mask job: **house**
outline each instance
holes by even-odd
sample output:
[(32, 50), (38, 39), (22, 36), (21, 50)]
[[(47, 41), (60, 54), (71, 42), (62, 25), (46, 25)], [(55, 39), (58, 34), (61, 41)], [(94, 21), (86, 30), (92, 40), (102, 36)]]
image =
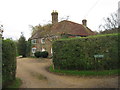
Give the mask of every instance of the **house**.
[[(52, 17), (52, 25), (49, 26), (48, 31), (47, 29), (41, 30), (36, 31), (31, 37), (30, 40), (31, 38), (32, 46), (32, 54), (33, 56), (35, 52), (38, 51), (48, 51), (50, 56), (51, 54), (52, 56), (52, 41), (58, 39), (62, 38), (63, 37), (71, 38), (78, 37), (85, 37), (91, 35), (95, 35), (95, 33), (87, 27), (87, 20), (83, 19), (85, 20), (82, 20), (82, 24), (79, 24), (71, 21), (65, 20), (64, 20), (60, 22), (58, 22), (58, 12), (54, 11), (51, 13)], [(45, 33), (46, 32), (48, 33)]]

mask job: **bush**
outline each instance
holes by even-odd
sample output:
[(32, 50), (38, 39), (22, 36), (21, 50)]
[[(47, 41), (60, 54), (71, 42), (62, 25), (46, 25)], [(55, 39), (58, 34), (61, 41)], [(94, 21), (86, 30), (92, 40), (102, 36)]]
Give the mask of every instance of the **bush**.
[(42, 51), (44, 52), (37, 51), (36, 53), (35, 51), (35, 55), (34, 53), (35, 57), (40, 58), (38, 57), (47, 58), (48, 56), (48, 52), (46, 51)]
[[(109, 35), (94, 36), (88, 37), (80, 38), (64, 39), (56, 41), (53, 44), (53, 62), (55, 69), (59, 69), (76, 70), (102, 70), (117, 69), (118, 67), (118, 34), (111, 34)], [(102, 58), (97, 58), (95, 59), (94, 55), (104, 55), (104, 57)]]
[(40, 56), (41, 58), (41, 53), (42, 52), (38, 51), (34, 53), (35, 57), (39, 58)]
[(3, 40), (2, 45), (2, 84), (4, 88), (6, 86), (15, 80), (16, 70), (16, 48), (15, 43), (11, 40)]
[(48, 52), (47, 51), (43, 51), (41, 54), (41, 57), (46, 58), (48, 57)]

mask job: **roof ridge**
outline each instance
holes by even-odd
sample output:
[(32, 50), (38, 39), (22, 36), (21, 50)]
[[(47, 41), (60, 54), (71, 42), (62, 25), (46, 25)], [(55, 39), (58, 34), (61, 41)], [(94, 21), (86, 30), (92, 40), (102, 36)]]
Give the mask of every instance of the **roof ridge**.
[(69, 22), (75, 24), (82, 25), (82, 24), (71, 21), (67, 20), (64, 20), (60, 22), (66, 22), (64, 21)]

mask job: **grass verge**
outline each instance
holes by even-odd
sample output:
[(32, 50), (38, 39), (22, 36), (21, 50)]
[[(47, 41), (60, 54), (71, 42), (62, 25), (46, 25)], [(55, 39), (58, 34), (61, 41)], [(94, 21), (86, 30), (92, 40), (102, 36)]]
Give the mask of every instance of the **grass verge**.
[(16, 79), (12, 84), (7, 87), (8, 88), (19, 88), (20, 87), (22, 83), (21, 79), (17, 78)]
[(84, 76), (101, 76), (114, 75), (118, 75), (120, 73), (120, 69), (116, 70), (110, 70), (96, 71), (83, 71), (69, 70), (60, 70), (54, 69), (54, 71), (52, 66), (50, 66), (49, 69), (50, 72), (53, 72), (57, 74), (69, 75), (73, 75)]

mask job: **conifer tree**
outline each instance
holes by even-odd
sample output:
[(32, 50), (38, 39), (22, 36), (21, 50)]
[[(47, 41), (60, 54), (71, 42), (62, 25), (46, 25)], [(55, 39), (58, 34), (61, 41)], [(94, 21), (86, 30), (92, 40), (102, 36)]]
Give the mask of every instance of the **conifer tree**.
[(22, 34), (19, 39), (18, 42), (18, 46), (17, 44), (18, 48), (17, 46), (18, 50), (18, 54), (24, 56), (22, 57), (26, 57), (26, 51), (27, 45), (26, 40), (23, 34), (24, 33), (20, 33)]

